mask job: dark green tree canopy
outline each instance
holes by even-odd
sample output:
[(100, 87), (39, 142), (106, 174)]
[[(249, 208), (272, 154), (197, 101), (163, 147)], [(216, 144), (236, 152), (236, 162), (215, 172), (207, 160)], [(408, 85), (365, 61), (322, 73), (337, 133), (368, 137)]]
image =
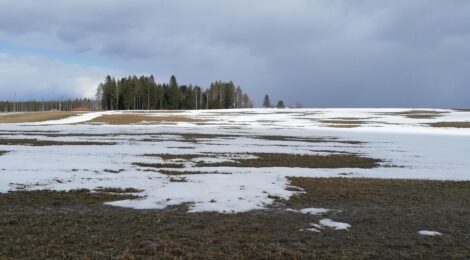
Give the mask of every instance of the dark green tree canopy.
[(272, 107), (271, 102), (269, 96), (270, 95), (265, 95), (263, 103), (263, 107), (268, 108)]
[(253, 107), (253, 103), (249, 96), (241, 90), (240, 86), (236, 86), (232, 81), (228, 82), (218, 81), (211, 83), (208, 89), (204, 90), (200, 86), (186, 85), (179, 85), (175, 76), (171, 76), (169, 83), (157, 84), (152, 76), (148, 77), (144, 76), (139, 77), (135, 76), (124, 78), (117, 80), (107, 75), (103, 83), (99, 84), (96, 94), (97, 99), (100, 101), (102, 109), (107, 110), (164, 109), (214, 109), (237, 108), (249, 108)]
[(0, 102), (0, 112), (9, 112), (43, 111), (56, 110), (64, 111), (105, 110), (126, 110), (171, 109), (216, 109), (239, 108), (252, 108), (253, 104), (252, 100), (247, 94), (242, 91), (241, 87), (236, 85), (231, 81), (227, 82), (217, 81), (211, 83), (209, 88), (205, 89), (199, 86), (187, 85), (179, 85), (175, 76), (171, 76), (169, 83), (159, 83), (157, 84), (153, 75), (149, 76), (130, 76), (118, 79), (108, 75), (104, 79), (97, 87), (95, 99), (73, 99), (54, 101), (6, 101)]

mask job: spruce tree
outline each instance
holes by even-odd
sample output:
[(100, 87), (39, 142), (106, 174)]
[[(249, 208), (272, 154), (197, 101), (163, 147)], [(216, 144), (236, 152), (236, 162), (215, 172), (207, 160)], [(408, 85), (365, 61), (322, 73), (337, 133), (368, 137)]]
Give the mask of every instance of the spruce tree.
[(269, 95), (265, 95), (263, 103), (263, 107), (268, 108), (270, 108), (272, 106), (270, 100)]

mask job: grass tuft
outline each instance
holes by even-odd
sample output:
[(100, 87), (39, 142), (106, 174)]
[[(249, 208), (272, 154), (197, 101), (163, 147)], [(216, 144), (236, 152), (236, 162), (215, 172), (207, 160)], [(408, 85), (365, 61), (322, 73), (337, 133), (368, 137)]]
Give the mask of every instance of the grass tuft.
[(212, 172), (194, 171), (186, 171), (168, 170), (161, 169), (157, 171), (160, 172), (162, 174), (175, 176), (180, 175), (190, 175), (209, 174), (230, 174), (232, 173), (220, 172), (216, 171)]
[(8, 139), (0, 138), (0, 145), (14, 145), (35, 146), (52, 146), (73, 145), (115, 145), (116, 143), (111, 142), (107, 142), (85, 141), (54, 141), (48, 140), (26, 139)]
[(142, 189), (138, 189), (130, 187), (128, 188), (107, 187), (106, 187), (99, 187), (95, 189), (94, 190), (94, 191), (99, 192), (117, 193), (139, 193), (143, 191)]
[(184, 168), (184, 166), (183, 164), (169, 163), (148, 163), (136, 162), (132, 164), (138, 166), (142, 167), (157, 168)]
[(253, 167), (257, 168), (264, 167), (287, 167), (310, 168), (373, 168), (378, 167), (380, 162), (383, 162), (380, 159), (370, 158), (353, 154), (342, 154), (320, 155), (307, 155), (276, 153), (253, 153), (258, 158), (252, 159), (240, 159), (235, 162), (220, 162), (216, 163), (198, 162), (197, 167)]
[(429, 125), (432, 127), (452, 128), (470, 128), (470, 122), (466, 121), (460, 122), (454, 122), (448, 121), (446, 122), (440, 122), (430, 123)]

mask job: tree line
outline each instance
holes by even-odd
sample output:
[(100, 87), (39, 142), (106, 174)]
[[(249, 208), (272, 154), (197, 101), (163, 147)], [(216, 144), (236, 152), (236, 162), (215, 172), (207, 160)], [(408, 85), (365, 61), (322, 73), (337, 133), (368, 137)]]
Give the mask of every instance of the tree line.
[(95, 111), (100, 110), (101, 106), (100, 102), (93, 99), (83, 98), (81, 99), (73, 99), (53, 101), (0, 101), (0, 112), (35, 112), (56, 110), (59, 111)]
[[(273, 107), (279, 108), (283, 108), (287, 107), (284, 102), (283, 100), (279, 100), (274, 107), (271, 101), (269, 95), (266, 94), (263, 101), (263, 107), (266, 108), (271, 108)], [(303, 104), (299, 102), (298, 101), (295, 105), (295, 108), (303, 108)]]
[(169, 83), (156, 83), (154, 76), (142, 76), (138, 77), (134, 75), (118, 79), (108, 76), (105, 78), (104, 82), (100, 83), (97, 89), (96, 98), (100, 103), (102, 110), (140, 110), (163, 109), (216, 109), (239, 108), (252, 108), (254, 104), (251, 98), (232, 82), (215, 81), (206, 89), (191, 84), (187, 85), (179, 85), (175, 76), (171, 76)]

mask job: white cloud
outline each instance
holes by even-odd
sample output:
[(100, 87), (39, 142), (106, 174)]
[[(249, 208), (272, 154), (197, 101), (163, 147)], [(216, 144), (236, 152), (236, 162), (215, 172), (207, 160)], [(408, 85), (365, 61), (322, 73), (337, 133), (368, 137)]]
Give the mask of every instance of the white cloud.
[(107, 74), (116, 75), (123, 75), (122, 72), (106, 68), (66, 63), (40, 56), (25, 55), (6, 53), (0, 53), (0, 96), (2, 100), (19, 99), (39, 99), (39, 100), (60, 98), (93, 97), (97, 86), (104, 78)]
[(470, 98), (470, 74), (464, 72), (470, 65), (470, 1), (416, 0), (412, 2), (405, 0), (388, 1), (366, 0), (355, 1), (345, 0), (235, 0), (231, 1), (209, 0), (186, 1), (182, 0), (150, 0), (130, 1), (126, 0), (74, 1), (42, 0), (0, 1), (0, 39), (19, 49), (35, 49), (37, 53), (55, 52), (72, 54), (91, 62), (99, 60), (128, 71), (141, 71), (154, 74), (159, 81), (166, 80), (169, 75), (175, 74), (181, 82), (205, 85), (214, 80), (234, 80), (258, 101), (269, 92), (273, 99), (283, 98), (291, 105), (297, 100), (313, 106), (465, 106)]

